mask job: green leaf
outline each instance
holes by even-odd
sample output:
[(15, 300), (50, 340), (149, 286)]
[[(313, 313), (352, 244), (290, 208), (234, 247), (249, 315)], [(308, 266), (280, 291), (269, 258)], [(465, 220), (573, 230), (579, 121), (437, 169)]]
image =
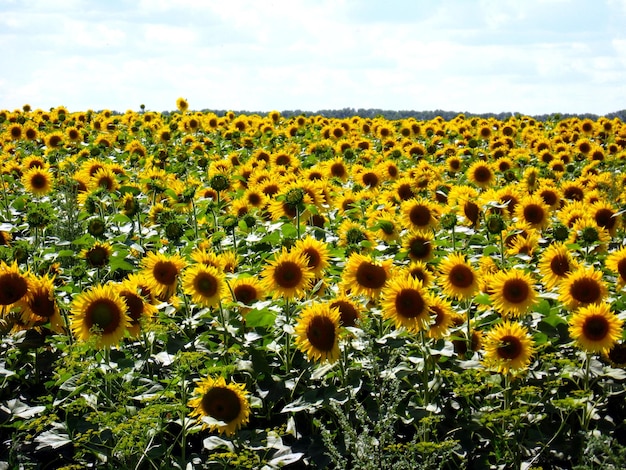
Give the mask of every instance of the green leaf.
[(276, 313), (270, 310), (266, 309), (251, 309), (245, 316), (245, 321), (247, 326), (254, 327), (261, 327), (273, 325), (276, 317)]

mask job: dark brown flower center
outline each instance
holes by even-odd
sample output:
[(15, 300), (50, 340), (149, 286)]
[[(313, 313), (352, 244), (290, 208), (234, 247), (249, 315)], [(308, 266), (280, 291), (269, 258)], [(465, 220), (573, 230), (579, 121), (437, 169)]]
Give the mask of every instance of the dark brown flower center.
[(395, 302), (395, 306), (397, 314), (402, 317), (411, 319), (420, 316), (423, 312), (425, 306), (425, 302), (421, 293), (417, 289), (406, 288), (408, 289), (403, 289), (396, 295)]
[(525, 280), (521, 279), (510, 279), (505, 282), (503, 286), (502, 293), (503, 296), (506, 301), (513, 304), (518, 304), (524, 302), (528, 297), (530, 292), (530, 288), (528, 284)]
[(603, 208), (596, 211), (594, 215), (595, 220), (598, 225), (610, 231), (615, 225), (617, 221), (617, 217), (615, 217), (613, 211), (607, 208)]
[(534, 204), (529, 204), (524, 207), (523, 211), (524, 219), (531, 224), (535, 225), (540, 224), (545, 220), (546, 215), (544, 209), (540, 205)]
[(602, 315), (593, 315), (586, 319), (582, 327), (583, 335), (588, 339), (594, 341), (601, 341), (606, 338), (608, 334), (610, 329), (609, 324), (606, 318)]
[(51, 292), (45, 290), (35, 292), (29, 300), (28, 305), (32, 312), (37, 315), (44, 318), (49, 318), (53, 316), (56, 311), (55, 306), (55, 302)]
[(321, 263), (321, 257), (319, 252), (314, 248), (310, 247), (303, 250), (303, 252), (307, 257), (308, 263), (307, 263), (309, 268), (314, 269), (318, 267)]
[(423, 238), (418, 236), (411, 240), (409, 246), (409, 253), (410, 257), (419, 260), (428, 258), (431, 252), (431, 245), (430, 240)]
[(337, 308), (340, 313), (340, 325), (348, 327), (352, 327), (356, 326), (356, 322), (359, 318), (359, 314), (355, 307), (351, 303), (346, 301), (339, 300), (331, 303), (330, 306), (332, 308)]
[(171, 286), (176, 282), (178, 271), (176, 267), (172, 262), (168, 261), (158, 261), (154, 266), (153, 271), (153, 275), (157, 282), (163, 285)]
[(330, 352), (333, 348), (335, 344), (336, 334), (336, 328), (334, 322), (329, 317), (322, 315), (317, 315), (312, 318), (309, 323), (306, 331), (307, 339), (315, 349), (325, 352)]
[(410, 210), (409, 214), (409, 218), (412, 224), (419, 227), (423, 227), (428, 225), (431, 219), (431, 212), (429, 208), (423, 205), (414, 205)]
[(140, 296), (136, 294), (129, 291), (126, 291), (120, 294), (124, 300), (127, 306), (127, 312), (133, 324), (138, 324), (141, 317), (143, 313), (144, 307), (144, 303)]
[(379, 289), (383, 287), (387, 279), (387, 274), (384, 268), (369, 262), (362, 262), (359, 266), (356, 273), (356, 280), (358, 284), (366, 288), (373, 289)]
[(196, 276), (193, 283), (195, 291), (204, 297), (212, 297), (217, 293), (218, 289), (218, 281), (212, 274), (204, 272), (199, 272)]
[(567, 256), (561, 255), (555, 255), (550, 262), (550, 268), (553, 273), (558, 276), (561, 277), (565, 276), (570, 271), (570, 267), (569, 260)]
[(467, 266), (463, 264), (457, 264), (451, 268), (448, 278), (451, 284), (455, 287), (462, 288), (466, 288), (472, 285), (474, 281), (474, 275), (471, 269)]
[(9, 305), (14, 303), (21, 299), (26, 293), (28, 289), (28, 283), (26, 279), (18, 273), (8, 273), (0, 275), (0, 305)]
[(225, 423), (229, 423), (237, 418), (241, 412), (242, 406), (240, 399), (236, 392), (226, 387), (213, 387), (204, 394), (201, 402), (201, 406), (206, 415), (208, 415), (215, 419)]
[(473, 173), (473, 176), (475, 180), (479, 183), (486, 183), (490, 181), (492, 177), (492, 173), (489, 167), (482, 165), (478, 167), (477, 167)]
[(117, 305), (113, 300), (104, 298), (93, 301), (86, 309), (85, 321), (90, 330), (94, 326), (103, 334), (108, 334), (116, 330), (120, 323), (121, 322), (122, 314)]
[(274, 272), (274, 280), (280, 287), (287, 288), (293, 288), (297, 286), (302, 282), (303, 274), (301, 267), (296, 263), (292, 261), (283, 261), (277, 265)]
[(257, 299), (258, 294), (256, 289), (252, 285), (248, 284), (242, 284), (237, 286), (232, 290), (236, 300), (245, 304), (248, 305)]
[(497, 354), (499, 358), (507, 360), (511, 360), (515, 359), (521, 355), (523, 348), (520, 339), (517, 337), (512, 335), (508, 335), (501, 338), (499, 344), (497, 348)]
[(577, 301), (586, 304), (597, 302), (601, 299), (602, 293), (601, 287), (593, 278), (580, 278), (573, 282), (570, 287), (570, 295)]

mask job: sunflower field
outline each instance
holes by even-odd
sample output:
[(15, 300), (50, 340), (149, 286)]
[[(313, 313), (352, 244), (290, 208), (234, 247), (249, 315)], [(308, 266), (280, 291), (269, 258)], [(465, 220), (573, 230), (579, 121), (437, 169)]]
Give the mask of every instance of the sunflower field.
[(70, 112), (65, 108), (0, 110), (0, 469), (227, 469), (317, 468), (322, 469), (619, 469), (626, 463), (626, 223), (626, 125), (619, 119), (553, 118), (542, 121), (518, 114), (505, 120), (459, 115), (452, 119), (329, 118), (319, 114), (286, 117), (275, 111), (265, 115), (192, 111), (181, 97), (174, 112)]

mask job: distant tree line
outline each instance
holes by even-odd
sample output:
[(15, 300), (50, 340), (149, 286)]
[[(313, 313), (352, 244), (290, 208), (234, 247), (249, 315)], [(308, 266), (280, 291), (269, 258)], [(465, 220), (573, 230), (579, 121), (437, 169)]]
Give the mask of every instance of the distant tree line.
[[(524, 114), (513, 112), (487, 113), (476, 113), (438, 110), (428, 111), (400, 110), (386, 110), (375, 108), (345, 108), (341, 109), (323, 109), (318, 111), (288, 110), (280, 111), (282, 116), (288, 118), (301, 115), (308, 116), (320, 115), (330, 118), (349, 118), (355, 116), (366, 118), (382, 117), (388, 120), (398, 120), (412, 118), (425, 121), (433, 119), (439, 116), (445, 120), (450, 121), (460, 114), (470, 117), (493, 118), (503, 121), (515, 116), (520, 116)], [(594, 120), (598, 119), (600, 115), (589, 113), (578, 114), (560, 113), (533, 115), (528, 116), (540, 121), (559, 120), (577, 117), (581, 119), (588, 118)], [(216, 110), (206, 109), (202, 112), (212, 112), (219, 116), (223, 116), (230, 111), (240, 114), (256, 114), (262, 116), (266, 116), (268, 112), (224, 110)], [(617, 117), (621, 120), (626, 120), (626, 109), (602, 115), (610, 119)]]

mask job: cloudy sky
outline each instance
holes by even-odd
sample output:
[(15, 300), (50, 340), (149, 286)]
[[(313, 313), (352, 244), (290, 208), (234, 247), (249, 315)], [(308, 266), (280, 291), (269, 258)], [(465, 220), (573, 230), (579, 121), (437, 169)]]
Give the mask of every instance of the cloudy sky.
[(519, 112), (532, 115), (557, 112), (606, 114), (626, 107), (626, 0), (167, 0), (0, 0), (0, 109), (16, 109), (27, 103), (42, 110), (62, 105), (73, 111), (108, 109), (122, 111), (141, 107), (155, 111), (174, 110), (177, 97), (187, 98), (192, 109), (226, 109), (251, 111), (374, 108), (393, 110), (440, 110), (464, 112)]

